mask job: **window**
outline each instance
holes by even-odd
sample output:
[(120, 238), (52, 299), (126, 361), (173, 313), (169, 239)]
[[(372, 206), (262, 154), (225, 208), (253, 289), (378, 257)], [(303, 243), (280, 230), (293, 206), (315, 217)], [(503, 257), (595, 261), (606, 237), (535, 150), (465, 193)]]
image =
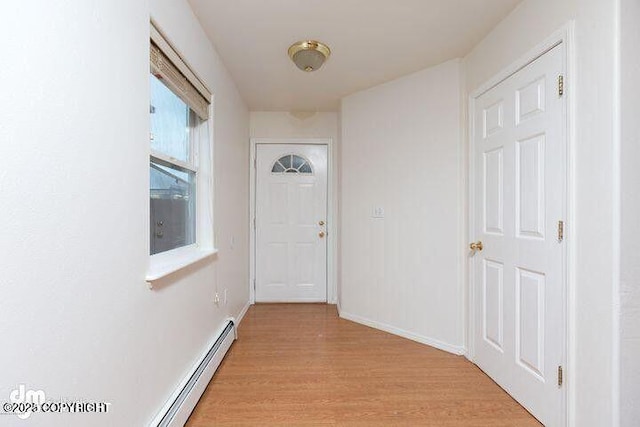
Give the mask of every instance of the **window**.
[(211, 199), (211, 181), (211, 150), (208, 133), (209, 105), (210, 94), (177, 54), (152, 26), (152, 39), (150, 47), (150, 73), (149, 77), (150, 93), (150, 176), (150, 254), (155, 255), (182, 248), (198, 248), (202, 243), (202, 227), (211, 229), (212, 209), (207, 209), (209, 217), (202, 212), (203, 208), (212, 207), (209, 199), (201, 202), (200, 198)]
[(196, 192), (198, 168), (197, 161), (197, 143), (193, 136), (199, 120), (193, 111), (155, 76), (151, 74), (150, 79), (151, 104), (150, 109), (150, 141), (151, 147), (150, 172), (150, 254), (154, 254), (196, 243)]
[(298, 155), (293, 154), (289, 154), (282, 157), (277, 160), (274, 164), (272, 168), (272, 173), (280, 173), (313, 174), (310, 162), (304, 158)]

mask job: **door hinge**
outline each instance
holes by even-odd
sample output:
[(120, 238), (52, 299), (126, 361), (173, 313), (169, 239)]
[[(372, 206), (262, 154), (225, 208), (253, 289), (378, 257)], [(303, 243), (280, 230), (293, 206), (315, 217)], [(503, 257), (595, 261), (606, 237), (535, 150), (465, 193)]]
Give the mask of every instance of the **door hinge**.
[(557, 381), (558, 387), (561, 387), (563, 384), (563, 368), (562, 366), (558, 366), (557, 377)]
[(558, 78), (558, 94), (560, 97), (564, 95), (564, 77), (563, 75), (559, 75)]
[(253, 221), (253, 227), (255, 231), (256, 228), (256, 219), (254, 216)]
[(558, 221), (557, 232), (557, 239), (558, 243), (559, 243), (563, 242), (564, 238), (564, 222), (562, 221)]

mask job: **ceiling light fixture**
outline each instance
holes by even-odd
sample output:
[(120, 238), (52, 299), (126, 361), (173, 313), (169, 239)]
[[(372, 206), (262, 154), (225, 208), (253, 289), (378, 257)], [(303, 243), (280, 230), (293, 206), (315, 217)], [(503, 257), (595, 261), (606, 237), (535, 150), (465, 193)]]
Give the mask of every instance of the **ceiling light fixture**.
[(331, 52), (328, 46), (320, 42), (311, 40), (301, 41), (295, 43), (289, 47), (288, 52), (290, 58), (298, 68), (306, 72), (311, 72), (319, 69), (330, 55)]

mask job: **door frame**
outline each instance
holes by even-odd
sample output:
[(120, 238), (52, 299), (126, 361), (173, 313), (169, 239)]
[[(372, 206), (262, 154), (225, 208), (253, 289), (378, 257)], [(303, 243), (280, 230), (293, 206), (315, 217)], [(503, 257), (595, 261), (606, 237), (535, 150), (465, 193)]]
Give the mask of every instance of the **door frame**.
[(264, 144), (327, 145), (327, 151), (327, 269), (327, 304), (337, 304), (337, 222), (337, 181), (335, 172), (337, 163), (335, 146), (332, 138), (250, 138), (250, 145), (250, 213), (249, 217), (250, 241), (250, 264), (249, 287), (250, 304), (255, 304), (256, 268), (256, 230), (255, 226), (256, 208), (256, 191), (257, 181), (256, 166), (257, 144)]
[[(474, 218), (476, 206), (474, 191), (475, 185), (475, 125), (476, 99), (533, 62), (553, 48), (558, 46), (563, 50), (564, 82), (566, 105), (563, 121), (563, 130), (566, 147), (566, 182), (564, 206), (565, 216), (565, 234), (563, 251), (564, 283), (564, 310), (562, 314), (564, 327), (564, 348), (562, 402), (564, 425), (575, 425), (575, 394), (574, 369), (576, 357), (574, 335), (576, 320), (575, 297), (576, 293), (575, 278), (575, 185), (575, 87), (575, 63), (574, 21), (570, 21), (560, 29), (470, 93), (468, 97), (468, 166), (467, 189), (468, 196), (467, 239), (463, 250), (468, 253), (468, 243), (475, 240), (476, 234)], [(474, 284), (475, 257), (467, 256), (468, 261), (466, 267), (467, 282), (466, 293), (466, 329), (465, 333), (467, 346), (466, 358), (473, 362), (475, 358), (475, 348), (474, 344), (475, 328), (480, 326), (474, 324), (476, 296)]]

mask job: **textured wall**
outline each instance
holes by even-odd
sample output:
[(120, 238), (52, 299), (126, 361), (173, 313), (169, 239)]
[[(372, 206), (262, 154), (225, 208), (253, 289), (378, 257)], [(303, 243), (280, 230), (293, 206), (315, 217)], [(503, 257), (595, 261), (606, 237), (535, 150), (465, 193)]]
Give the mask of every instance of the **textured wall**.
[[(346, 97), (342, 101), (341, 124), (341, 191), (340, 198), (341, 220), (341, 295), (340, 304), (342, 316), (403, 335), (460, 354), (464, 345), (462, 218), (466, 215), (461, 204), (461, 196), (464, 192), (460, 110), (460, 61), (455, 60)], [(384, 218), (373, 218), (374, 207), (384, 207)]]
[(640, 418), (640, 349), (640, 220), (640, 169), (637, 164), (640, 157), (640, 123), (638, 116), (640, 109), (640, 85), (637, 78), (640, 73), (640, 55), (637, 48), (640, 43), (640, 27), (637, 22), (640, 17), (640, 3), (636, 0), (621, 0), (621, 70), (622, 74), (621, 89), (621, 126), (621, 157), (622, 167), (621, 184), (622, 188), (621, 207), (621, 293), (620, 297), (621, 309), (620, 336), (621, 352), (621, 427), (631, 427), (637, 425)]
[[(112, 402), (111, 409), (107, 415), (34, 415), (29, 425), (104, 426), (147, 425), (210, 342), (227, 315), (237, 315), (247, 302), (248, 216), (247, 200), (248, 178), (248, 110), (184, 0), (152, 1), (97, 1), (71, 0), (62, 2), (4, 2), (0, 22), (1, 51), (9, 58), (0, 71), (0, 157), (0, 224), (1, 293), (0, 328), (5, 344), (0, 355), (0, 397), (7, 401), (10, 391), (20, 384), (45, 391), (48, 399), (85, 399)], [(150, 14), (215, 94), (216, 222), (219, 256), (181, 271), (151, 292), (144, 281), (149, 259), (149, 115), (149, 27)], [(211, 302), (217, 289), (229, 288), (229, 305), (217, 307)], [(3, 415), (2, 422), (19, 422)], [(235, 248), (228, 245), (233, 235)]]

